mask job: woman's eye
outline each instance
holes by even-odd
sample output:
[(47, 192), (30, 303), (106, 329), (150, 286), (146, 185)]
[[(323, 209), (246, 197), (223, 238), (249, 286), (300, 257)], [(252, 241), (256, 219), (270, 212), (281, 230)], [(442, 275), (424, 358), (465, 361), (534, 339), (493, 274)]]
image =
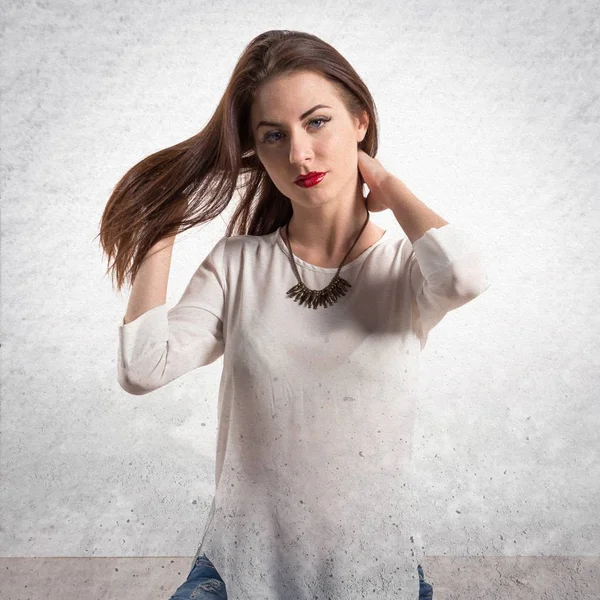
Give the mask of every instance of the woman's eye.
[[(316, 118), (309, 121), (309, 123), (320, 122), (325, 122), (329, 120), (330, 119), (322, 118)], [(318, 127), (319, 130), (322, 127)]]
[[(279, 141), (280, 138), (275, 138), (272, 136), (280, 134), (280, 132), (275, 131), (273, 132), (269, 132), (263, 137), (263, 142), (270, 143), (274, 142)], [(322, 117), (320, 118), (315, 118), (310, 120), (308, 124), (312, 124), (318, 122), (327, 122), (331, 120), (331, 118)], [(319, 129), (323, 128), (323, 125), (319, 126), (314, 129)]]

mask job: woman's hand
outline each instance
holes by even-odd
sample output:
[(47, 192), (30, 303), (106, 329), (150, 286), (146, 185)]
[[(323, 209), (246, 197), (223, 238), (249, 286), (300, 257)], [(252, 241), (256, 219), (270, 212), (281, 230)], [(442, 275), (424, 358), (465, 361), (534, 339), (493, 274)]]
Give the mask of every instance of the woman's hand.
[(387, 177), (391, 175), (381, 164), (378, 160), (370, 156), (365, 152), (359, 148), (358, 151), (358, 167), (364, 181), (369, 188), (369, 192), (365, 199), (368, 212), (380, 212), (389, 208), (386, 204), (381, 189), (381, 184)]

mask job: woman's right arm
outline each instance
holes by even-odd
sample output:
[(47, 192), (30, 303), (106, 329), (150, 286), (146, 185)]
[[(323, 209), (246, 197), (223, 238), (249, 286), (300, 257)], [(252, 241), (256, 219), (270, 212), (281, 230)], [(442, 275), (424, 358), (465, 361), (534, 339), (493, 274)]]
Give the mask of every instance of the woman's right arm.
[(223, 322), (226, 282), (223, 275), (223, 266), (226, 237), (221, 238), (197, 268), (178, 302), (170, 310), (166, 303), (167, 285), (174, 241), (174, 235), (160, 241), (149, 250), (133, 281), (131, 295), (125, 317), (118, 328), (119, 343), (117, 369), (117, 378), (122, 388), (129, 393), (136, 395), (146, 394), (158, 389), (196, 368), (210, 364), (224, 354)]

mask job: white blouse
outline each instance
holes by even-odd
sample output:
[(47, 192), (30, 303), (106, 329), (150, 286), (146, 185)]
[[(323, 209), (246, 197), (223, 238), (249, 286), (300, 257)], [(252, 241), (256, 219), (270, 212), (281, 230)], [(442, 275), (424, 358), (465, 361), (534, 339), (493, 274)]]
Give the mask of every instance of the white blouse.
[[(361, 599), (418, 600), (420, 550), (411, 535), (419, 495), (411, 484), (410, 461), (420, 354), (431, 330), (447, 312), (465, 304), (490, 287), (478, 248), (469, 235), (452, 224), (432, 228), (414, 243), (391, 229), (355, 259), (342, 267), (340, 275), (353, 285), (332, 307), (311, 309), (285, 295), (297, 283), (280, 229), (263, 236), (222, 237), (197, 269), (176, 306), (159, 305), (127, 324), (119, 323), (118, 382), (129, 394), (146, 394), (224, 356), (218, 403), (218, 430), (214, 496), (197, 555), (206, 554), (224, 580), (229, 600), (357, 600)], [(294, 257), (303, 281), (310, 289), (323, 289), (338, 269), (315, 266)]]

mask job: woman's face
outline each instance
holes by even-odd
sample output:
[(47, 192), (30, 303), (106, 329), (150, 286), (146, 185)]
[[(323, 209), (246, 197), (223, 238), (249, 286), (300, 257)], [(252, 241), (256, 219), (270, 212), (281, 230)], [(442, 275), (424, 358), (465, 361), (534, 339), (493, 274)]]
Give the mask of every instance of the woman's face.
[[(313, 72), (300, 72), (289, 75), (281, 76), (266, 83), (259, 89), (251, 108), (251, 121), (256, 154), (275, 185), (284, 195), (305, 206), (313, 206), (355, 191), (358, 180), (358, 142), (362, 141), (367, 131), (368, 117), (365, 112), (361, 121), (352, 116), (338, 97), (334, 85), (321, 75)], [(312, 187), (300, 187), (295, 182), (297, 176), (313, 171), (328, 173), (320, 183)]]

